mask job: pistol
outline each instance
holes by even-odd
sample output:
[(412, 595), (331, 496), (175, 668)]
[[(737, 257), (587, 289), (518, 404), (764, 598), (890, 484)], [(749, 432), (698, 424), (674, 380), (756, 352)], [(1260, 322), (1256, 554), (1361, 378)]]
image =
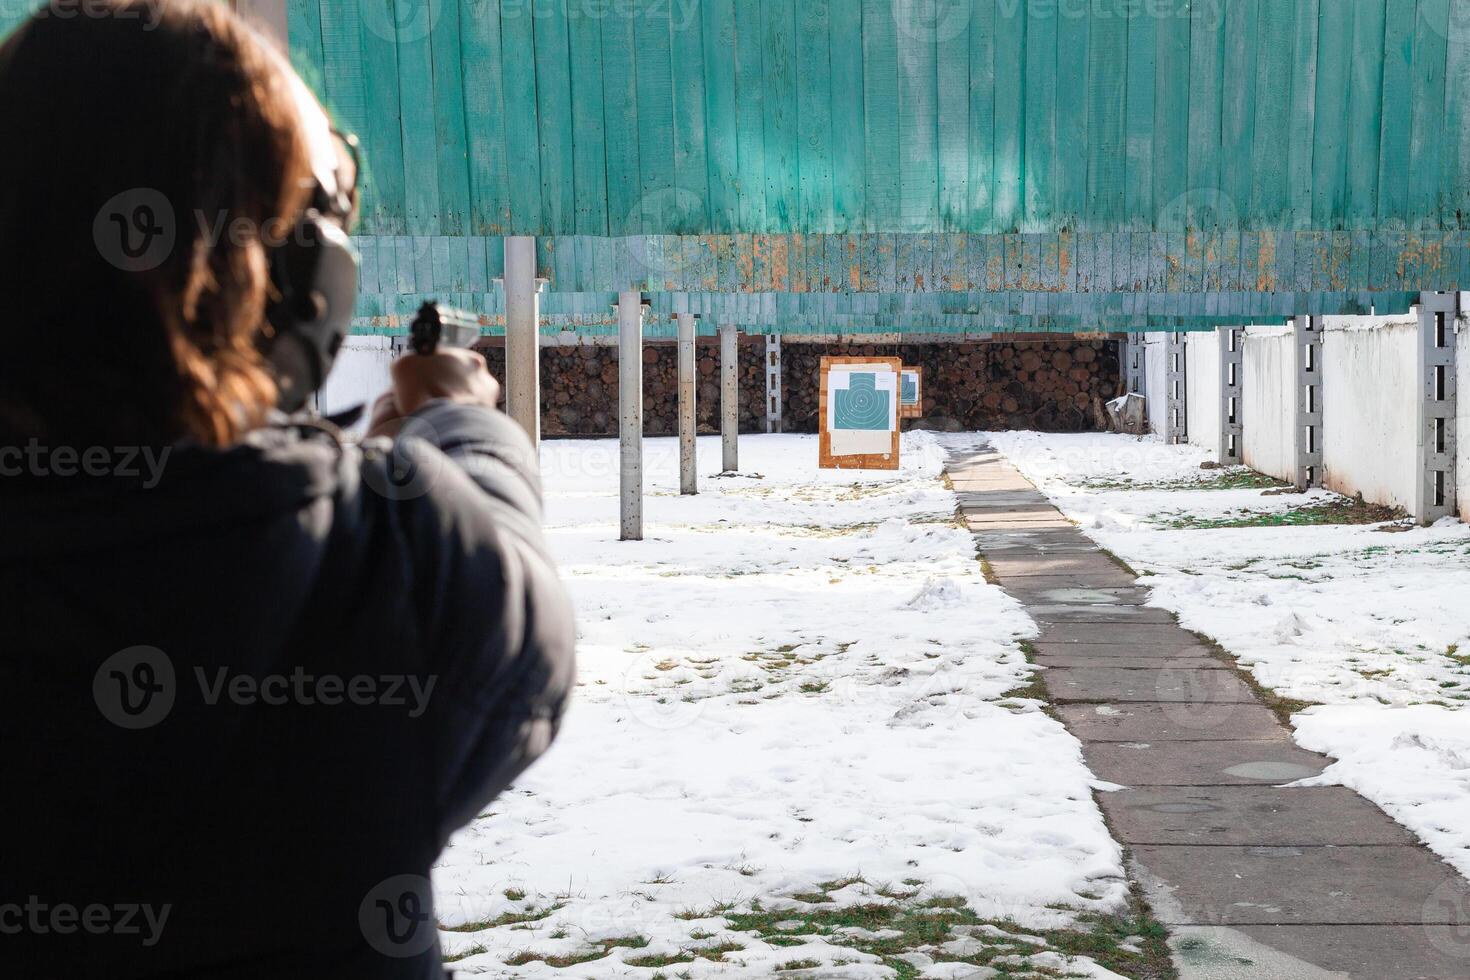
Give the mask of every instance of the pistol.
[(410, 345), (415, 354), (426, 356), (436, 353), (441, 347), (454, 348), (471, 348), (480, 337), (480, 324), (478, 315), (430, 301), (421, 306), (410, 326)]

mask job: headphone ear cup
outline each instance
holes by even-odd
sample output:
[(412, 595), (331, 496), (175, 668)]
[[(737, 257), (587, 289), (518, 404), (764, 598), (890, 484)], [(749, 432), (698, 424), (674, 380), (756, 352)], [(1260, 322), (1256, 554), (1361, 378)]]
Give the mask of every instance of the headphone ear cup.
[(266, 353), (276, 373), (279, 391), (278, 408), (289, 413), (302, 409), (310, 395), (321, 387), (350, 328), (358, 287), (358, 256), (348, 236), (339, 226), (313, 209), (303, 215), (289, 240), (277, 248), (272, 258), (272, 280), (279, 298), (266, 313), (275, 333)]

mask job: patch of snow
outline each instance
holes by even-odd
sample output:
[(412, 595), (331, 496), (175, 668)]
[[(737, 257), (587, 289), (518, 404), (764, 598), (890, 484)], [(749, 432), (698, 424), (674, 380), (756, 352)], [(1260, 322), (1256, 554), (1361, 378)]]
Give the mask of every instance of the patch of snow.
[[(889, 901), (874, 889), (917, 881), (918, 897), (962, 897), (981, 916), (1040, 929), (1070, 925), (1077, 910), (1118, 910), (1127, 901), (1120, 850), (1102, 823), (1078, 742), (1034, 703), (1002, 700), (1031, 676), (1018, 642), (1036, 631), (1017, 601), (985, 582), (970, 533), (954, 524), (955, 496), (941, 482), (945, 445), (929, 433), (905, 434), (901, 470), (893, 474), (818, 471), (816, 437), (799, 435), (741, 437), (741, 466), (763, 478), (719, 478), (720, 440), (698, 440), (700, 495), (680, 497), (675, 439), (645, 442), (645, 541), (618, 543), (618, 450), (616, 441), (551, 441), (542, 445), (549, 537), (579, 613), (579, 683), (560, 738), (543, 760), (452, 841), (433, 876), (446, 950), (460, 973), (523, 977), (770, 977), (786, 962), (816, 961), (802, 976), (892, 977), (893, 971), (830, 935), (783, 947), (731, 930), (724, 914), (760, 903), (778, 922), (814, 909)], [(590, 956), (604, 940), (635, 938), (648, 944), (556, 968), (542, 958)], [(740, 949), (661, 967), (638, 964), (722, 944)], [(831, 904), (805, 904), (828, 883)]]

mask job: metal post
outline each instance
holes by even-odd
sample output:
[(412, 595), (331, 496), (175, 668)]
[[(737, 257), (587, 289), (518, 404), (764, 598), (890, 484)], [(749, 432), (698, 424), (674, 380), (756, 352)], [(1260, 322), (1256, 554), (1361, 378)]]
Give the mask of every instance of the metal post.
[(1146, 392), (1146, 351), (1144, 333), (1128, 333), (1123, 344), (1123, 361), (1128, 393), (1143, 396)]
[(721, 324), (719, 328), (720, 347), (721, 399), (722, 467), (724, 472), (731, 473), (738, 471), (738, 443), (739, 421), (738, 390), (738, 334), (734, 324)]
[(1223, 465), (1240, 465), (1243, 461), (1243, 428), (1242, 415), (1243, 393), (1243, 329), (1238, 327), (1224, 327), (1219, 330), (1220, 352), (1220, 437), (1219, 462)]
[(782, 415), (782, 394), (781, 386), (782, 374), (781, 357), (782, 347), (780, 334), (767, 334), (765, 340), (766, 412), (766, 431), (770, 433), (783, 431)]
[(536, 278), (535, 238), (528, 236), (509, 236), (504, 239), (504, 279), (506, 322), (505, 346), (506, 364), (506, 404), (508, 414), (526, 431), (534, 445), (539, 443), (540, 386), (539, 371), (539, 294), (542, 282)]
[(621, 540), (643, 540), (642, 494), (643, 380), (642, 345), (644, 305), (641, 292), (625, 291), (619, 294), (618, 309), (619, 331), (619, 395)]
[(1416, 518), (1427, 525), (1458, 511), (1456, 476), (1457, 456), (1457, 343), (1458, 293), (1424, 293), (1418, 310), (1419, 332), (1418, 382), (1418, 478)]
[(697, 495), (696, 439), (697, 431), (695, 366), (695, 329), (696, 319), (694, 314), (682, 312), (676, 314), (678, 346), (677, 366), (678, 388), (678, 420), (680, 455), (680, 490), (683, 495)]
[(1166, 335), (1166, 424), (1165, 441), (1169, 444), (1184, 444), (1188, 441), (1186, 352), (1185, 333), (1171, 332)]
[(1323, 421), (1322, 354), (1323, 318), (1319, 316), (1297, 316), (1293, 320), (1297, 396), (1295, 410), (1294, 442), (1295, 452), (1295, 486), (1301, 491), (1321, 486), (1323, 481)]

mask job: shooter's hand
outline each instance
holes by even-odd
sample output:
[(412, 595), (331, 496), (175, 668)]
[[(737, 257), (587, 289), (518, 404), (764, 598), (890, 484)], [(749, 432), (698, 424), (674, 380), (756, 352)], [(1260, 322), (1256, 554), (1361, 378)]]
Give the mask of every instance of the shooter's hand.
[(378, 399), (374, 406), (369, 431), (371, 435), (391, 435), (397, 428), (400, 419), (411, 414), (428, 402), (436, 399), (495, 408), (500, 398), (500, 386), (489, 373), (483, 357), (472, 351), (455, 348), (441, 348), (437, 353), (425, 356), (408, 354), (394, 362), (391, 369), (393, 389)]

